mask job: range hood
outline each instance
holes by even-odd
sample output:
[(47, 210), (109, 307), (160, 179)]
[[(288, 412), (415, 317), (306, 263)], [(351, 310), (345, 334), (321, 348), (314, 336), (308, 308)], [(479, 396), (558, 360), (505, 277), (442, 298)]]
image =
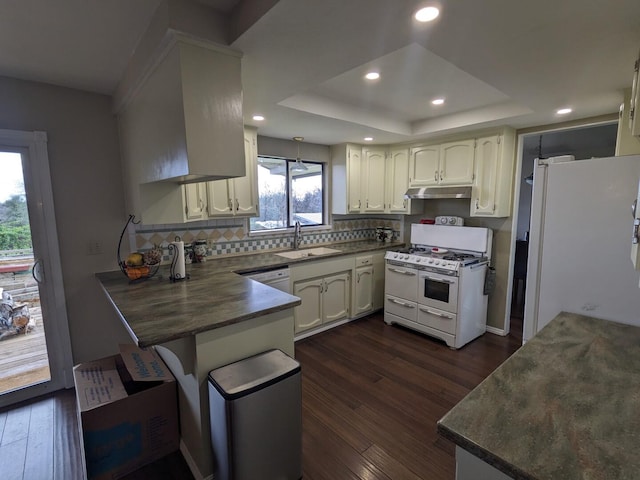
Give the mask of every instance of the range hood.
[(442, 199), (451, 198), (460, 199), (471, 198), (471, 186), (461, 187), (445, 187), (431, 186), (429, 187), (419, 187), (409, 188), (405, 194), (405, 198), (416, 199)]

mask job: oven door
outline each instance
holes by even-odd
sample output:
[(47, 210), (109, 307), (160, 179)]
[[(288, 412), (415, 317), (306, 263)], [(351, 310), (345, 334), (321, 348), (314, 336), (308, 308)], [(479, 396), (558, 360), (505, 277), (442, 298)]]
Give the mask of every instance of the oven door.
[(387, 263), (385, 275), (385, 293), (400, 298), (414, 302), (417, 301), (418, 290), (417, 286), (418, 270), (410, 267)]
[(418, 303), (423, 305), (443, 310), (447, 312), (457, 313), (458, 288), (458, 277), (445, 275), (427, 271), (420, 271), (419, 276)]

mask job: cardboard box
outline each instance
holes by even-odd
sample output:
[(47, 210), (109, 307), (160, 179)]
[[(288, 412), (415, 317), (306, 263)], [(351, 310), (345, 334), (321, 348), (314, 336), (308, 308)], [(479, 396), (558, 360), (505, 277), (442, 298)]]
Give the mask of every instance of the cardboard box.
[(82, 440), (82, 449), (86, 478), (94, 480), (116, 479), (179, 449), (179, 441), (177, 391), (175, 378), (153, 349), (141, 349), (134, 345), (121, 345), (121, 354), (75, 366), (73, 370)]

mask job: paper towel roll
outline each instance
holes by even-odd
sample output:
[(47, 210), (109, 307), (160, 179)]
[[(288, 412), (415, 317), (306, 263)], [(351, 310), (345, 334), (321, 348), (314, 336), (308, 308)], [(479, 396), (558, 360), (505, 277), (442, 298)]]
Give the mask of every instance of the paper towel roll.
[(184, 279), (186, 276), (185, 258), (184, 249), (184, 241), (176, 241), (169, 244), (169, 250), (173, 252), (173, 257), (171, 265), (171, 270), (170, 274), (172, 280), (177, 280)]

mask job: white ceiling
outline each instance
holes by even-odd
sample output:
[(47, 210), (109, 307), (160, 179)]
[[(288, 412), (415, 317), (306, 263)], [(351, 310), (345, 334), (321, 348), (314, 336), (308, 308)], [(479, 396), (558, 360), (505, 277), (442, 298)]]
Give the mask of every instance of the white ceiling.
[[(243, 80), (245, 123), (259, 126), (259, 134), (278, 138), (305, 137), (305, 141), (323, 144), (362, 142), (363, 136), (373, 136), (375, 143), (396, 143), (504, 124), (522, 128), (616, 112), (631, 81), (633, 62), (640, 47), (640, 2), (636, 0), (595, 1), (591, 0), (539, 0), (527, 2), (507, 0), (441, 0), (442, 16), (431, 24), (416, 24), (411, 15), (425, 1), (410, 0), (279, 0), (261, 17), (243, 25), (250, 25), (230, 46), (243, 52)], [(0, 4), (0, 74), (108, 94), (114, 92), (156, 8), (163, 1), (170, 1), (174, 8), (191, 0), (10, 0)], [(197, 0), (238, 23), (234, 16), (266, 8), (266, 0)], [(374, 83), (365, 82), (362, 75), (371, 68), (379, 71), (382, 77)], [(568, 105), (575, 110), (570, 116), (558, 117), (554, 109)], [(428, 102), (435, 96), (447, 97), (445, 105), (435, 108)], [(267, 118), (259, 124), (250, 118), (256, 112)]]

